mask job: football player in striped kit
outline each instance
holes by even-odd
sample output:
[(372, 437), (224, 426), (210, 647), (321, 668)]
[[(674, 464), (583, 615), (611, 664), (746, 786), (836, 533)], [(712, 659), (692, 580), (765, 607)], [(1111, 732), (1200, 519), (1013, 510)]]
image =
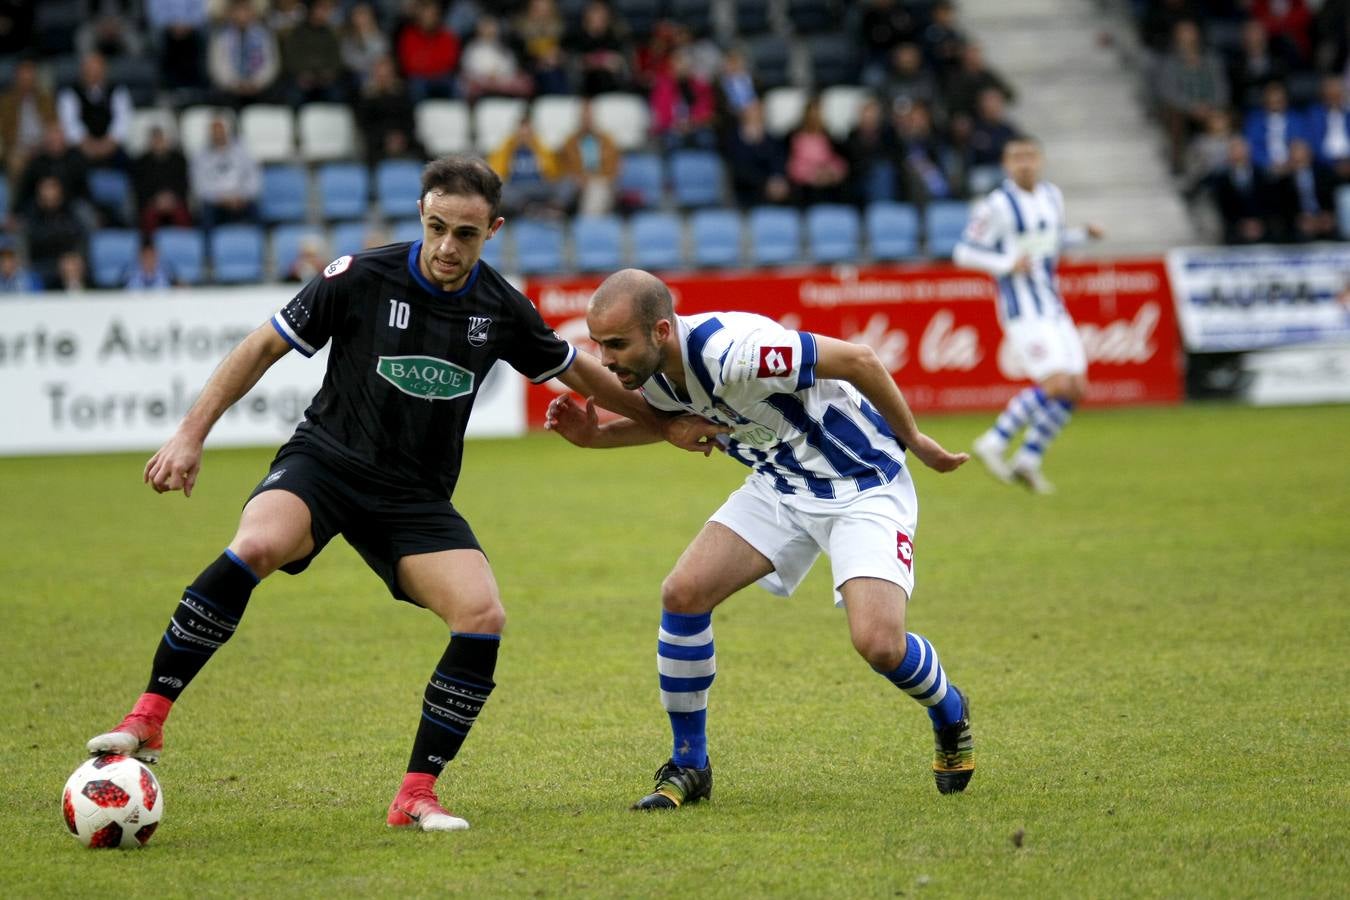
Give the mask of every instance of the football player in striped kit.
[[(672, 757), (657, 770), (654, 789), (635, 803), (634, 809), (672, 809), (710, 796), (712, 785), (706, 730), (708, 692), (716, 673), (711, 612), (726, 598), (755, 582), (780, 597), (792, 594), (822, 551), (830, 557), (836, 602), (844, 607), (853, 645), (870, 667), (927, 709), (935, 735), (935, 783), (942, 794), (962, 791), (975, 771), (967, 699), (949, 682), (930, 641), (905, 629), (906, 608), (914, 583), (917, 501), (905, 458), (906, 449), (939, 473), (955, 470), (970, 457), (949, 452), (919, 429), (891, 375), (869, 347), (783, 327), (767, 317), (738, 312), (675, 316), (668, 286), (647, 272), (626, 269), (606, 279), (590, 300), (586, 321), (605, 365), (658, 412), (697, 415), (727, 428), (718, 440), (725, 453), (752, 469), (745, 481), (710, 518), (663, 583), (657, 660), (661, 699), (674, 733)], [(550, 406), (548, 425), (579, 446), (613, 448), (659, 440), (650, 426), (625, 419), (599, 425), (591, 401), (584, 407), (564, 394)]]
[[(1040, 145), (1029, 136), (1009, 140), (1003, 151), (1003, 166), (1008, 177), (976, 206), (952, 257), (958, 265), (986, 272), (996, 279), (999, 322), (1033, 384), (1013, 397), (992, 426), (975, 440), (972, 452), (995, 477), (1004, 482), (1018, 481), (1036, 493), (1052, 493), (1053, 486), (1042, 473), (1042, 458), (1086, 393), (1086, 360), (1079, 335), (1059, 293), (1055, 270), (1061, 248), (1103, 237), (1102, 229), (1093, 224), (1071, 229), (1066, 224), (1061, 189), (1040, 178), (1043, 161)], [(1021, 445), (1008, 460), (1007, 453), (1016, 435), (1025, 429)]]

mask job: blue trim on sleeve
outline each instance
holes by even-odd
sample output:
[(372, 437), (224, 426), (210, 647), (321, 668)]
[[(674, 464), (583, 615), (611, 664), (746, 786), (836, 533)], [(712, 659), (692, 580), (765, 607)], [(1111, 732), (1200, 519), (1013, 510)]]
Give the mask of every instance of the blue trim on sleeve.
[(311, 358), (314, 354), (307, 351), (281, 327), (276, 318), (278, 312), (269, 320), (277, 333), (294, 349), (307, 358)]
[(233, 562), (245, 571), (249, 576), (253, 578), (255, 585), (260, 583), (261, 579), (252, 569), (249, 565), (228, 548), (226, 548), (223, 553)]
[(687, 362), (690, 369), (698, 380), (706, 394), (711, 398), (715, 396), (715, 387), (702, 355), (703, 350), (710, 338), (724, 327), (720, 320), (714, 317), (708, 319), (690, 332), (687, 347)]
[(801, 343), (802, 357), (797, 384), (795, 389), (799, 391), (811, 387), (815, 381), (814, 368), (816, 364), (818, 354), (815, 336), (809, 332), (801, 331), (798, 332)]

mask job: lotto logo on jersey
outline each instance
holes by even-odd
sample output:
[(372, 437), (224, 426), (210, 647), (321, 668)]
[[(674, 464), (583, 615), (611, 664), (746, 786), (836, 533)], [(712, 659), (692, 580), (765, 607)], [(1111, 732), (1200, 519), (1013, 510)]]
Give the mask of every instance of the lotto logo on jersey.
[(793, 348), (789, 346), (765, 346), (759, 348), (757, 377), (764, 378), (780, 377), (787, 374), (792, 368), (793, 360)]
[(913, 548), (911, 540), (909, 536), (902, 532), (897, 532), (897, 557), (908, 571), (912, 572), (913, 556)]

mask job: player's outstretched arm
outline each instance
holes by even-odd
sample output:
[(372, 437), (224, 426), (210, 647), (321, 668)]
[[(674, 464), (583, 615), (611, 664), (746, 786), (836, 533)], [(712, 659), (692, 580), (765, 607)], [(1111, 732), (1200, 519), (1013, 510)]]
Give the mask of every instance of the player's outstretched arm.
[(662, 440), (661, 435), (632, 420), (624, 418), (600, 424), (594, 398), (588, 396), (583, 404), (569, 394), (563, 394), (551, 401), (546, 414), (545, 426), (546, 430), (554, 431), (576, 446), (596, 449), (639, 445), (652, 443)]
[(902, 393), (871, 347), (815, 334), (818, 355), (815, 372), (817, 378), (839, 379), (849, 382), (878, 410), (901, 442), (928, 467), (940, 472), (948, 472), (957, 469), (969, 459), (968, 453), (950, 453), (935, 440), (920, 431)]
[(182, 489), (185, 496), (190, 496), (200, 468), (203, 444), (211, 429), (225, 411), (246, 394), (268, 369), (292, 348), (275, 330), (269, 321), (253, 331), (228, 354), (216, 369), (172, 436), (148, 461), (142, 479), (160, 493)]

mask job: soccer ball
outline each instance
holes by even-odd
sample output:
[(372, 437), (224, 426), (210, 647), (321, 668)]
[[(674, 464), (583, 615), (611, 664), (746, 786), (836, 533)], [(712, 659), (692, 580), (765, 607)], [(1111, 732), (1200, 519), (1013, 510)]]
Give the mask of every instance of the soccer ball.
[(158, 780), (146, 766), (136, 759), (119, 755), (104, 755), (92, 758), (75, 770), (66, 783), (62, 797), (64, 820), (71, 833), (85, 846), (93, 848), (128, 848), (142, 846), (151, 838), (163, 815), (164, 797)]

